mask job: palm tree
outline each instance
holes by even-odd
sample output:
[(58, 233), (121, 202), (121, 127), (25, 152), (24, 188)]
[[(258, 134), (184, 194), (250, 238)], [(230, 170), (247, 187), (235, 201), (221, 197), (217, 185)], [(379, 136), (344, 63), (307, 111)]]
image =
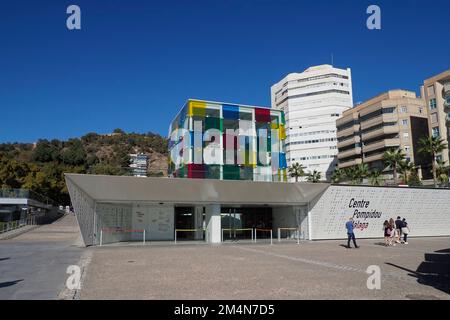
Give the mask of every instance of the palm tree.
[(400, 148), (395, 150), (387, 150), (383, 155), (383, 159), (385, 163), (386, 167), (388, 167), (392, 168), (393, 172), (394, 183), (398, 185), (397, 178), (397, 171), (401, 162), (405, 160), (405, 156), (402, 152)]
[(436, 167), (437, 159), (437, 154), (438, 154), (445, 150), (447, 146), (443, 140), (438, 137), (424, 137), (419, 140), (419, 147), (418, 152), (422, 154), (432, 156), (432, 166), (434, 186), (436, 189), (437, 185), (437, 165)]
[(304, 176), (304, 167), (300, 164), (297, 162), (295, 163), (293, 163), (288, 169), (288, 171), (290, 175), (290, 177), (294, 177), (296, 182), (298, 182), (298, 178)]
[(309, 182), (316, 183), (320, 181), (321, 177), (321, 173), (316, 170), (312, 171), (314, 172), (309, 172), (307, 175), (307, 181)]
[(408, 176), (412, 171), (416, 169), (415, 164), (407, 160), (403, 160), (405, 161), (400, 162), (398, 170), (403, 176), (403, 182), (406, 184), (408, 184)]
[(364, 163), (359, 163), (356, 168), (358, 181), (360, 183), (362, 183), (363, 179), (367, 177), (368, 176), (370, 172), (369, 170), (369, 166), (368, 165)]
[(338, 183), (342, 181), (345, 177), (345, 171), (342, 169), (337, 168), (333, 173), (331, 179), (333, 183)]
[(371, 172), (370, 171), (369, 177), (369, 181), (372, 186), (380, 186), (381, 184), (382, 179), (381, 175), (381, 171), (379, 170), (375, 170)]
[(348, 178), (353, 185), (357, 184), (360, 179), (359, 172), (359, 171), (356, 166), (354, 166), (346, 168), (344, 172), (346, 177)]
[(437, 179), (439, 183), (441, 186), (445, 186), (449, 181), (450, 166), (448, 166), (442, 161), (438, 161), (437, 164), (436, 173), (437, 171)]

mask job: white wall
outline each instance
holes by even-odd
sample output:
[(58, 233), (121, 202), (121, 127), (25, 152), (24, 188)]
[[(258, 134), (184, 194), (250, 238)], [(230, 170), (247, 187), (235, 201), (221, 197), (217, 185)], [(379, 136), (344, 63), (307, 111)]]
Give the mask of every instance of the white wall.
[[(165, 240), (174, 240), (174, 207), (170, 205), (146, 205), (134, 204), (132, 214), (132, 228), (135, 230), (145, 229), (146, 233), (146, 240), (152, 241)], [(137, 233), (133, 233), (133, 240), (142, 240), (142, 234), (135, 232)]]
[[(322, 196), (310, 205), (311, 215), (311, 235), (313, 240), (324, 239), (346, 239), (345, 223), (352, 215), (356, 224), (355, 232), (356, 238), (372, 238), (383, 237), (382, 225), (385, 220), (399, 216), (406, 219), (410, 228), (410, 236), (450, 236), (450, 190), (443, 190), (404, 188), (399, 188), (340, 186), (330, 186)], [(350, 207), (351, 198), (357, 201), (366, 201), (364, 208), (358, 208)], [(364, 218), (360, 212), (367, 212), (373, 216)]]
[[(308, 229), (307, 210), (307, 206), (292, 206), (290, 207), (274, 207), (272, 210), (272, 217), (273, 233), (274, 237), (277, 237), (278, 228), (296, 228), (300, 227), (301, 239), (308, 239)], [(287, 235), (285, 233), (284, 237)]]

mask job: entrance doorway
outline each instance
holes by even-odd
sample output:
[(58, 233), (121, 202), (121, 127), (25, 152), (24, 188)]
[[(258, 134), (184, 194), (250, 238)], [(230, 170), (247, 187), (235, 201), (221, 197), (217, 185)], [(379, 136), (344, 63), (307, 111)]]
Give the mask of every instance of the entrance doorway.
[(204, 240), (205, 233), (204, 232), (204, 228), (205, 210), (203, 206), (176, 206), (174, 212), (175, 217), (174, 232), (175, 241), (180, 240)]
[[(253, 236), (253, 232), (255, 228), (259, 229), (268, 230), (272, 230), (272, 208), (268, 207), (221, 207), (221, 214), (222, 241), (226, 241), (251, 240)], [(257, 238), (264, 238), (269, 237), (269, 233), (265, 232), (260, 235), (259, 233)]]

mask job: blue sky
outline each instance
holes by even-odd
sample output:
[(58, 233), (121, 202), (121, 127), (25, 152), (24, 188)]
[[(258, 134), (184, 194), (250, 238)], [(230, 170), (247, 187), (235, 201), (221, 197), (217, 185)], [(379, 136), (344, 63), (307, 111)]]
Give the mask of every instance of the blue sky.
[[(0, 2), (0, 142), (33, 142), (40, 138), (60, 138), (78, 137), (89, 132), (107, 133), (116, 128), (142, 133), (150, 131), (166, 135), (169, 123), (186, 99), (193, 98), (266, 106), (270, 106), (270, 86), (288, 73), (301, 71), (311, 65), (330, 63), (333, 52), (336, 67), (352, 67), (354, 102), (362, 101), (389, 89), (402, 88), (418, 91), (424, 79), (450, 68), (450, 43), (447, 38), (450, 4), (448, 0), (426, 1), (380, 1), (346, 0), (334, 1), (204, 0), (161, 1), (117, 0), (38, 0)], [(382, 30), (372, 32), (366, 28), (366, 8), (371, 4), (380, 5), (382, 12)], [(82, 30), (70, 31), (66, 28), (66, 7), (71, 4), (79, 4), (82, 14)]]

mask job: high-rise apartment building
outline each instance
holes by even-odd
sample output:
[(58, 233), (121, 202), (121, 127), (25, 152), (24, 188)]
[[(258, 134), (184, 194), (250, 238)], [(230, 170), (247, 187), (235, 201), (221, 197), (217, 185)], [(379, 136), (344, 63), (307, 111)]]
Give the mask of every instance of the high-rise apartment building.
[(271, 98), (272, 108), (284, 111), (286, 119), (286, 157), (288, 166), (297, 162), (306, 167), (305, 172), (317, 170), (322, 173), (322, 179), (329, 179), (337, 164), (337, 152), (336, 119), (340, 117), (344, 111), (353, 107), (351, 69), (339, 69), (327, 64), (311, 67), (300, 73), (291, 73), (271, 87)]
[[(450, 70), (448, 70), (424, 81), (424, 84), (421, 88), (421, 94), (427, 105), (429, 116), (429, 120), (430, 136), (438, 136), (445, 141), (446, 144), (450, 147), (449, 143), (450, 141)], [(445, 161), (448, 165), (449, 161), (450, 148), (448, 148), (436, 157), (440, 160)]]
[[(430, 167), (430, 160), (418, 153), (418, 142), (420, 138), (428, 136), (428, 114), (423, 99), (417, 98), (415, 92), (400, 90), (392, 90), (375, 97), (343, 113), (343, 116), (336, 121), (337, 128), (339, 168), (345, 168), (365, 163), (372, 169), (384, 170), (383, 154), (386, 150), (401, 148), (407, 159), (424, 169)], [(424, 176), (430, 170), (422, 170)]]

